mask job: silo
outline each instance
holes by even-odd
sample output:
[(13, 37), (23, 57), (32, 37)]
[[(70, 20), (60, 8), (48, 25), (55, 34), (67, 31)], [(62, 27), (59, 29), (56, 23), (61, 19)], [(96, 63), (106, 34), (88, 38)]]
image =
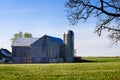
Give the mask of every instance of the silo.
[(73, 62), (74, 48), (74, 32), (72, 30), (68, 30), (65, 34), (64, 32), (64, 36), (65, 50), (66, 50), (65, 54), (65, 58), (66, 62)]

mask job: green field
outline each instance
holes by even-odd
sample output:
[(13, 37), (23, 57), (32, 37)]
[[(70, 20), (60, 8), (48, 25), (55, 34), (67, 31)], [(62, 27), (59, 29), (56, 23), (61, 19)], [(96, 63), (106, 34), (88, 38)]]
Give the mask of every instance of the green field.
[(84, 59), (93, 61), (94, 62), (74, 63), (68, 63), (46, 64), (0, 64), (0, 80), (120, 80), (120, 57), (108, 57), (110, 58), (104, 57), (105, 58), (101, 57), (85, 57)]

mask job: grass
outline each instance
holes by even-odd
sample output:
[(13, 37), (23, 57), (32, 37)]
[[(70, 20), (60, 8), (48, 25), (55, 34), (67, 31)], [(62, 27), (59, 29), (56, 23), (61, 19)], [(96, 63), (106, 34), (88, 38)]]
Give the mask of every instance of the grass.
[(120, 57), (84, 57), (83, 59), (94, 62), (120, 62)]
[(120, 57), (106, 58), (104, 57), (86, 57), (83, 59), (92, 60), (95, 62), (85, 63), (65, 63), (49, 64), (0, 64), (0, 80), (120, 80)]

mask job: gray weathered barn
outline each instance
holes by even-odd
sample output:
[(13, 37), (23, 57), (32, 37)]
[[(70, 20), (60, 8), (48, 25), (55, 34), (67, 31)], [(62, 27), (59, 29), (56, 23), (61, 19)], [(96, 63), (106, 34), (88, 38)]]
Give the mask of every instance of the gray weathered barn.
[(42, 36), (44, 37), (38, 38), (18, 38), (12, 45), (12, 54), (13, 52), (12, 58), (12, 62), (15, 63), (46, 63), (63, 62), (73, 62), (73, 58), (74, 46), (74, 35), (73, 31), (69, 30), (68, 32), (64, 34), (64, 40), (63, 40), (59, 38), (54, 37), (46, 35)]

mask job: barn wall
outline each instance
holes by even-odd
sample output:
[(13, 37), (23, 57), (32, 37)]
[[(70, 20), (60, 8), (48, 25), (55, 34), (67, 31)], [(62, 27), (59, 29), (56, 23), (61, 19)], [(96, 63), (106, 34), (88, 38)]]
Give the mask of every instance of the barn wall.
[(12, 62), (15, 63), (30, 63), (31, 61), (31, 55), (32, 57), (31, 52), (31, 48), (27, 47), (12, 47), (12, 54), (13, 52), (12, 57)]
[(65, 54), (66, 56), (65, 51), (65, 46), (63, 45), (64, 46), (59, 46), (59, 62), (65, 62)]
[(52, 41), (48, 38), (43, 38), (45, 37), (42, 38), (36, 42), (32, 45), (32, 58), (33, 62), (48, 62), (46, 63), (51, 62), (58, 62), (58, 60), (57, 60), (59, 57), (59, 45)]
[(60, 53), (59, 57), (61, 58), (65, 58), (65, 46), (60, 46), (59, 55)]

